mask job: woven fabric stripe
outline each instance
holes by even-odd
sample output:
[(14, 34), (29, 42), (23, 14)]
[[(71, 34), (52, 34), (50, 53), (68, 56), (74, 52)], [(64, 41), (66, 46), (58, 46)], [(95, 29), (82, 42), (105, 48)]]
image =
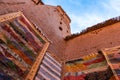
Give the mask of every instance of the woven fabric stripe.
[[(29, 46), (30, 49), (33, 50), (35, 54), (37, 54), (34, 50), (25, 40), (20, 37), (19, 38), (22, 40), (22, 42), (24, 42), (25, 45)], [(22, 25), (15, 20), (14, 23), (16, 23), (17, 26), (21, 27)], [(26, 29), (25, 27), (22, 28)], [(32, 36), (31, 37), (32, 38)], [(17, 22), (17, 23), (16, 22)], [(32, 34), (32, 33), (31, 33)]]
[(19, 20), (26, 25), (33, 34), (38, 38), (39, 38), (39, 39), (44, 45), (45, 41), (31, 28), (31, 27), (23, 17), (20, 17)]
[(44, 57), (44, 61), (45, 61), (50, 64), (56, 68), (58, 68), (55, 70), (61, 71), (61, 68), (53, 63), (51, 60), (46, 57)]
[[(61, 72), (60, 63), (59, 63), (53, 58), (52, 58), (49, 54), (45, 55), (39, 69), (36, 77), (38, 78), (35, 78), (36, 80), (41, 79), (39, 80), (44, 80), (45, 79), (46, 80), (60, 80), (61, 74)], [(41, 78), (45, 78), (43, 79)]]
[[(5, 29), (0, 28), (2, 29), (2, 30), (11, 42), (11, 45), (9, 43), (8, 46), (10, 46), (11, 47), (11, 45), (14, 45), (15, 46), (14, 44), (13, 41), (15, 42), (16, 41), (17, 44), (19, 44), (17, 43), (16, 38), (11, 38), (10, 33), (12, 33), (12, 31), (10, 33), (8, 33), (8, 31), (6, 31)], [(20, 56), (23, 57), (23, 58), (26, 57), (25, 54), (21, 50), (19, 50), (20, 48), (17, 50), (20, 51), (21, 55), (24, 55), (24, 57), (23, 56)], [(6, 27), (7, 29), (8, 30), (7, 26), (3, 26), (3, 27)], [(18, 46), (14, 47), (17, 48)], [(15, 35), (15, 34), (12, 34), (12, 35)], [(29, 61), (29, 59), (27, 61)], [(14, 50), (14, 49), (11, 49)], [(11, 38), (11, 39), (10, 38)], [(19, 40), (20, 41), (20, 40)]]
[(52, 67), (49, 63), (46, 63), (43, 59), (43, 64), (44, 64), (48, 67), (53, 71), (59, 75), (60, 76), (61, 75), (60, 72), (59, 72)]
[[(31, 35), (30, 36), (35, 38), (35, 40), (36, 40), (41, 43), (37, 45), (41, 45), (43, 43), (38, 39), (40, 38), (36, 38), (38, 37), (34, 35), (25, 24), (18, 19), (15, 21), (15, 22), (19, 24), (19, 26), (22, 26), (21, 27), (25, 32), (29, 32)], [(26, 28), (22, 27), (23, 26), (27, 27)]]
[(50, 80), (51, 78), (47, 76), (50, 74), (47, 73), (41, 68), (39, 72), (37, 73), (42, 75), (40, 76), (44, 76), (42, 77), (46, 79), (46, 80)]
[(40, 80), (40, 78), (36, 77), (35, 80)]
[[(24, 50), (24, 48), (20, 46), (20, 44), (19, 43), (20, 41), (17, 41), (17, 39), (12, 37), (11, 36), (13, 36), (13, 34), (12, 35), (9, 34), (14, 32), (13, 31), (10, 31), (10, 33), (8, 33), (9, 31), (5, 31), (11, 28), (6, 25), (1, 28), (4, 28), (5, 34), (6, 36), (10, 36), (10, 37), (7, 38), (10, 40), (12, 45), (14, 45), (18, 50), (20, 50), (21, 52), (24, 52), (25, 55), (29, 55), (27, 57), (29, 57), (29, 58), (33, 56), (31, 56)], [(14, 35), (16, 35), (15, 33)], [(5, 28), (5, 27), (7, 27)], [(29, 60), (28, 60), (29, 61)]]
[(45, 79), (42, 75), (38, 74), (37, 75), (35, 79), (36, 80), (44, 80)]
[(44, 75), (45, 76), (50, 79), (52, 80), (56, 79), (57, 80), (57, 77), (53, 74), (47, 69), (43, 66), (41, 66), (40, 70)]
[(38, 45), (42, 47), (42, 43), (40, 41), (28, 28), (24, 23), (19, 20), (17, 20), (13, 22), (16, 23), (20, 28), (21, 26), (21, 30), (22, 28), (24, 32), (25, 30), (25, 33), (29, 35), (29, 37), (34, 39), (36, 41), (34, 42), (40, 43)]
[(61, 69), (56, 67), (56, 66), (49, 62), (48, 60), (44, 59), (43, 62), (47, 62), (46, 63), (50, 65), (48, 66), (50, 66), (56, 70), (56, 71), (60, 73), (61, 71)]
[(45, 54), (50, 58), (52, 58), (50, 59), (54, 61), (52, 62), (54, 62), (58, 65), (59, 65), (60, 68), (61, 66), (61, 64), (53, 58), (47, 53)]
[(59, 75), (47, 66), (44, 64), (40, 65), (45, 67), (43, 68), (45, 68), (51, 73), (58, 77), (61, 77)]
[[(16, 25), (15, 21), (11, 23), (15, 27), (17, 26), (17, 29), (19, 29), (21, 32), (19, 32), (19, 35), (22, 34), (21, 37), (24, 37), (26, 39), (26, 41), (29, 41), (32, 47), (33, 46), (36, 51), (41, 50), (41, 46), (39, 46), (35, 40), (35, 37), (32, 36), (32, 34), (29, 31), (26, 26), (19, 26), (22, 25), (22, 23), (17, 23)], [(26, 27), (26, 28), (24, 28), (25, 29), (25, 31), (21, 29), (21, 27)], [(19, 31), (17, 30), (17, 31)], [(24, 35), (26, 35), (24, 36)], [(13, 28), (14, 29), (14, 28)], [(34, 43), (34, 44), (33, 44)]]
[(45, 56), (44, 59), (48, 61), (60, 70), (62, 69), (57, 65), (50, 59)]
[(60, 67), (52, 58), (46, 55), (45, 57), (46, 57), (52, 61), (53, 63), (59, 67)]
[(53, 79), (57, 80), (61, 79), (47, 69), (43, 66), (40, 67), (44, 69), (42, 70), (45, 70), (49, 75), (50, 76), (54, 78), (51, 80), (55, 80)]

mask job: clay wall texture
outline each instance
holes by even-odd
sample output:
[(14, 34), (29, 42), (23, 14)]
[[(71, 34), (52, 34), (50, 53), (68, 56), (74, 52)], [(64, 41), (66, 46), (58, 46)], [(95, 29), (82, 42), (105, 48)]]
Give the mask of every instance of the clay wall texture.
[(31, 23), (39, 28), (45, 36), (49, 39), (50, 43), (49, 49), (48, 50), (55, 54), (62, 60), (66, 60), (66, 61), (80, 58), (80, 57), (90, 53), (92, 53), (96, 52), (101, 49), (104, 48), (116, 46), (120, 44), (120, 36), (119, 38), (120, 30), (120, 22), (114, 24), (97, 30), (81, 35), (73, 39), (66, 41), (64, 39), (67, 35), (71, 35), (70, 28), (70, 22), (68, 18), (64, 12), (63, 13), (59, 6), (55, 6), (45, 5), (40, 4), (36, 5), (32, 0), (0, 0), (0, 15), (4, 15), (5, 14), (19, 11), (23, 12), (23, 13), (26, 17)]
[(67, 46), (65, 54), (67, 62), (68, 60), (72, 60), (80, 58), (82, 56), (84, 56), (88, 54), (97, 52), (97, 51), (102, 49), (116, 46), (120, 45), (120, 36), (119, 38), (120, 30), (120, 22), (114, 24), (113, 25), (107, 26), (103, 28), (87, 33), (82, 35), (70, 40), (67, 42)]
[[(71, 34), (70, 29), (67, 29), (70, 27), (68, 22), (66, 25), (65, 19), (66, 21), (65, 17), (62, 17), (62, 15), (57, 8), (57, 6), (43, 5), (38, 5), (40, 4), (36, 5), (32, 0), (0, 0), (0, 15), (4, 15), (5, 14), (19, 11), (23, 12), (23, 13), (26, 17), (31, 23), (39, 28), (42, 32), (50, 41), (50, 45), (48, 50), (49, 50), (54, 53), (62, 59), (63, 57), (62, 53), (63, 54), (64, 53), (66, 42), (64, 41), (64, 37)], [(59, 29), (61, 26), (62, 30)]]

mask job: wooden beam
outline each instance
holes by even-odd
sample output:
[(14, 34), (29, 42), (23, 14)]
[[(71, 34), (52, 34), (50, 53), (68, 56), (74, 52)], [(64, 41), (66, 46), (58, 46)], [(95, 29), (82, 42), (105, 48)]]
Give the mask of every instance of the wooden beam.
[(2, 22), (15, 18), (20, 16), (21, 14), (21, 12), (13, 12), (15, 13), (11, 13), (3, 15), (0, 16), (0, 22)]
[(112, 65), (109, 60), (105, 51), (103, 49), (102, 51), (103, 55), (104, 55), (106, 60), (112, 71), (114, 75), (116, 80), (120, 80), (119, 79), (117, 75), (112, 66)]
[(44, 46), (44, 47), (40, 53), (39, 54), (36, 60), (28, 74), (25, 79), (26, 80), (33, 80), (39, 67), (40, 63), (41, 63), (47, 49), (49, 45), (49, 43), (46, 43)]
[(41, 63), (46, 51), (49, 46), (49, 43), (47, 39), (38, 31), (37, 30), (35, 26), (33, 26), (23, 14), (21, 14), (24, 18), (30, 25), (39, 36), (46, 42), (43, 47), (43, 48), (38, 54), (38, 56), (35, 61), (32, 67), (31, 68), (31, 69), (25, 79), (26, 80), (33, 80), (39, 67), (39, 66)]
[[(13, 19), (14, 18), (21, 16), (25, 19), (35, 32), (46, 42), (43, 44), (43, 46), (42, 50), (38, 52), (38, 55), (35, 61), (31, 67), (31, 68), (26, 77), (25, 76), (25, 80), (33, 80), (39, 67), (39, 65), (40, 65), (45, 53), (48, 48), (49, 44), (48, 40), (37, 30), (35, 26), (33, 26), (23, 14), (23, 13), (19, 11), (20, 12), (16, 12), (3, 15), (0, 16), (0, 22), (2, 22)], [(0, 35), (0, 37), (4, 39), (3, 36)]]

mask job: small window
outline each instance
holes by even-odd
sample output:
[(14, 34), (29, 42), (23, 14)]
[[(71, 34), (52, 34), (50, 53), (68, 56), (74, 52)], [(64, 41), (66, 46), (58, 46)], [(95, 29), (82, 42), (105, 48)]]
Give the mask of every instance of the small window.
[(62, 24), (62, 22), (59, 23)]
[(41, 5), (44, 5), (44, 3), (40, 0), (32, 0), (37, 6), (40, 2)]
[(63, 30), (62, 27), (58, 27), (60, 28), (58, 29), (62, 31)]
[(67, 32), (68, 34), (68, 29)]
[(56, 12), (56, 10), (53, 11)]

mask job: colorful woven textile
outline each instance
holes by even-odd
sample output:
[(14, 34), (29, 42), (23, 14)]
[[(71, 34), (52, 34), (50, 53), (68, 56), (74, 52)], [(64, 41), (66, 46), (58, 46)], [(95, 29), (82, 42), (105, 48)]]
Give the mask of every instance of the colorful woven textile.
[(56, 60), (47, 52), (45, 55), (43, 60), (41, 64), (37, 74), (36, 75), (35, 80), (60, 80), (61, 76), (61, 69), (62, 65)]
[[(66, 72), (64, 76), (64, 80), (104, 80), (108, 77), (104, 77), (106, 78), (105, 79), (102, 78), (101, 79), (97, 79), (97, 78), (98, 77), (100, 76), (97, 76), (96, 78), (96, 75), (102, 74), (100, 73), (104, 73), (107, 69), (106, 70), (107, 64), (105, 57), (101, 54), (94, 53), (96, 54), (94, 54), (87, 55), (83, 57), (80, 59), (66, 62), (65, 68), (65, 72)], [(111, 77), (113, 76), (110, 76), (109, 75), (109, 80)], [(101, 69), (102, 71), (99, 70)]]
[(71, 62), (66, 62), (65, 69), (66, 71), (64, 72), (78, 72), (90, 69), (99, 67), (106, 66), (106, 61), (103, 55), (96, 54), (98, 55), (94, 54), (97, 56), (91, 58), (91, 56), (87, 56), (87, 60), (86, 58), (85, 60), (84, 57), (86, 57), (86, 56), (85, 56), (77, 61), (78, 60)]
[(42, 49), (45, 43), (45, 42), (40, 36), (35, 29), (33, 29), (27, 19), (23, 16), (19, 16), (12, 18), (13, 19), (7, 19), (9, 17), (6, 15), (7, 16), (6, 20), (2, 21), (0, 21), (0, 76), (0, 80), (2, 80), (1, 78), (3, 78), (5, 80), (23, 80), (31, 68), (31, 67), (35, 61), (36, 58), (38, 54)]
[(113, 69), (114, 75), (116, 75), (116, 79), (120, 79), (120, 47), (118, 46), (119, 47), (108, 48), (107, 50), (107, 48), (103, 50), (105, 56), (108, 61), (109, 64), (112, 69)]
[(101, 71), (97, 71), (89, 73), (85, 73), (81, 72), (76, 73), (76, 75), (72, 76), (74, 75), (70, 75), (73, 73), (69, 73), (66, 77), (65, 75), (64, 80), (116, 80), (111, 69), (109, 67)]

